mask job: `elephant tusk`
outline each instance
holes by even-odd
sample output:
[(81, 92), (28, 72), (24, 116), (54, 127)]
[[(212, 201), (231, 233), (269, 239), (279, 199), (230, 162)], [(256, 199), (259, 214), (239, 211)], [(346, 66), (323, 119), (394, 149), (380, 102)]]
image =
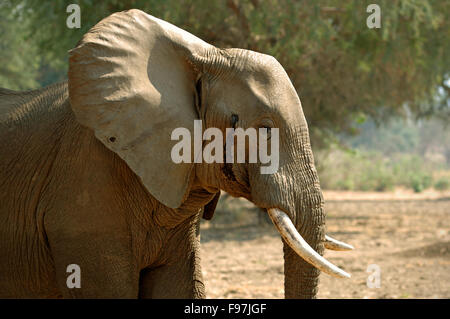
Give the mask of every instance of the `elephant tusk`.
[(267, 210), (272, 221), (282, 237), (295, 252), (306, 261), (315, 267), (324, 272), (335, 277), (342, 278), (349, 278), (352, 276), (328, 261), (316, 252), (302, 237), (297, 231), (288, 215), (279, 209), (272, 208)]
[(344, 251), (353, 250), (354, 248), (352, 245), (342, 242), (331, 237), (327, 235), (325, 235), (325, 238), (324, 245), (326, 249), (338, 251)]

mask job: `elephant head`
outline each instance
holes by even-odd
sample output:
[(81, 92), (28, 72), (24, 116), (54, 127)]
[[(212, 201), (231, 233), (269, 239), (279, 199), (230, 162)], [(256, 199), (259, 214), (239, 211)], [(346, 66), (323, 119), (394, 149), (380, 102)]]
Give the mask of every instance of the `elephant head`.
[[(196, 183), (213, 193), (223, 190), (234, 196), (244, 197), (267, 211), (283, 238), (285, 265), (285, 294), (287, 298), (315, 297), (320, 270), (339, 277), (350, 276), (320, 256), (325, 248), (344, 250), (352, 247), (324, 235), (325, 218), (322, 195), (311, 149), (307, 125), (297, 93), (283, 67), (271, 56), (243, 49), (219, 49), (168, 23), (137, 10), (131, 10), (111, 15), (93, 27), (70, 53), (69, 82), (70, 101), (77, 120), (94, 131), (97, 138), (108, 148), (120, 156), (140, 179), (150, 194), (166, 206), (176, 209), (185, 201), (193, 184)], [(170, 156), (176, 142), (170, 138), (175, 128), (185, 128), (194, 134), (194, 120), (201, 119), (204, 128), (216, 128), (225, 133), (229, 127), (278, 129), (279, 169), (271, 174), (261, 174), (261, 162), (251, 163), (208, 163), (195, 161), (194, 153), (190, 162), (175, 163)], [(268, 133), (265, 137), (270, 145), (272, 136)]]

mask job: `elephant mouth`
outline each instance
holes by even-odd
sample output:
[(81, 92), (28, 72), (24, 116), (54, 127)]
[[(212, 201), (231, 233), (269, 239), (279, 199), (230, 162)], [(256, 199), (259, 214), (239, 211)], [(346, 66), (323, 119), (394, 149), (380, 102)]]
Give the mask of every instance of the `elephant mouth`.
[[(340, 278), (349, 278), (352, 276), (333, 264), (319, 254), (304, 240), (295, 227), (288, 215), (280, 209), (274, 208), (269, 208), (267, 211), (273, 223), (280, 234), (287, 244), (303, 259), (318, 269), (332, 276)], [(344, 243), (326, 235), (323, 242), (326, 249), (343, 251), (354, 249), (351, 245)]]

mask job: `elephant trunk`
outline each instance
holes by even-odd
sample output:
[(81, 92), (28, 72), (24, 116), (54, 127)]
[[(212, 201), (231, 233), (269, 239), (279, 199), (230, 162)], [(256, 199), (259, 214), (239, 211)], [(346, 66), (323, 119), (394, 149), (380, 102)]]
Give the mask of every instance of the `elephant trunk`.
[[(305, 299), (316, 298), (318, 290), (318, 286), (320, 270), (314, 266), (298, 254), (286, 240), (283, 240), (284, 248), (284, 252), (285, 298), (290, 299)], [(323, 201), (320, 194), (310, 194), (301, 205), (303, 207), (297, 208), (295, 227), (298, 232), (314, 251), (321, 255), (323, 254), (324, 248), (322, 241), (324, 234), (324, 226), (325, 216), (322, 205)]]
[(299, 233), (286, 213), (278, 209), (269, 209), (268, 212), (274, 224), (280, 233), (285, 242), (301, 257), (306, 261), (320, 270), (337, 277), (344, 277), (348, 278), (351, 276), (328, 261), (315, 251), (303, 238)]
[(318, 182), (317, 176), (313, 170), (311, 178), (315, 182), (309, 183), (310, 187), (305, 188), (299, 198), (291, 207), (295, 210), (295, 214), (288, 214), (276, 208), (268, 209), (268, 213), (283, 239), (284, 248), (285, 298), (315, 298), (318, 290), (318, 285), (320, 270), (335, 277), (350, 278), (349, 274), (332, 264), (324, 258), (322, 256), (324, 248), (330, 248), (331, 247), (344, 249), (346, 244), (325, 236), (324, 229), (325, 215), (323, 207), (323, 197)]

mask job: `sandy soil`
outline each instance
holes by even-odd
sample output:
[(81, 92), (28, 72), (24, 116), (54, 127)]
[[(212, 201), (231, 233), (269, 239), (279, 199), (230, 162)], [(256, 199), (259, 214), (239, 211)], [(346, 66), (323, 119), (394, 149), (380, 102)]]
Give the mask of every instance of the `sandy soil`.
[[(318, 298), (450, 298), (450, 194), (446, 193), (432, 194), (378, 193), (325, 192), (328, 234), (355, 246), (355, 250), (350, 252), (326, 251), (325, 257), (353, 275), (351, 279), (335, 279), (325, 274), (321, 275)], [(203, 222), (201, 234), (202, 248), (202, 263), (208, 298), (284, 298), (283, 279), (282, 243), (272, 225), (255, 216), (262, 214), (239, 199), (228, 199), (248, 211), (249, 218), (246, 222), (234, 223)], [(371, 264), (377, 264), (381, 272), (380, 288), (369, 288), (366, 283), (370, 273), (366, 271)], [(215, 214), (227, 214), (221, 210)]]

